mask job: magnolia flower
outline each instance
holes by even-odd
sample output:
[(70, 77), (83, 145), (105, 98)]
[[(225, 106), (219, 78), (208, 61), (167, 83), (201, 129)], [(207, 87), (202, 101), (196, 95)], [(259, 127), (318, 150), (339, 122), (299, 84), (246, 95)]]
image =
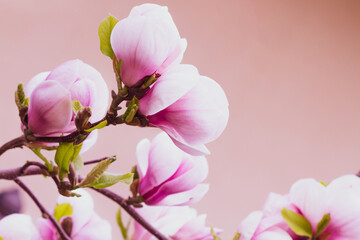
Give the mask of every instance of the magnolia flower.
[(228, 102), (225, 94), (222, 88), (214, 81), (208, 77), (200, 76), (196, 68), (191, 65), (179, 65), (170, 66), (160, 77), (140, 101), (139, 112), (147, 117), (151, 125), (158, 127), (167, 133), (178, 147), (192, 155), (197, 155), (210, 154), (204, 144), (212, 141), (219, 137), (227, 125), (229, 115)]
[[(319, 240), (348, 240), (357, 239), (360, 235), (360, 178), (353, 175), (347, 175), (334, 180), (327, 186), (313, 179), (305, 179), (297, 181), (291, 188), (289, 195), (285, 196), (277, 196), (277, 198), (268, 200), (263, 212), (257, 212), (253, 213), (241, 223), (238, 230), (242, 233), (240, 240), (279, 239), (291, 239), (300, 240), (305, 238), (309, 238)], [(284, 217), (280, 218), (284, 209), (290, 210), (293, 214), (302, 216), (304, 220), (300, 221), (298, 217), (290, 226)]]
[(72, 109), (72, 101), (77, 100), (85, 107), (90, 107), (92, 112), (90, 121), (94, 122), (102, 119), (106, 112), (108, 100), (108, 88), (100, 73), (95, 69), (79, 60), (72, 60), (62, 64), (50, 72), (44, 72), (37, 75), (28, 83), (25, 89), (25, 95), (30, 98), (29, 102), (28, 117), (28, 124), (29, 128), (35, 135), (42, 136), (58, 136), (72, 132), (76, 129), (74, 121), (75, 115)]
[(132, 9), (128, 17), (118, 22), (111, 33), (111, 45), (115, 55), (121, 62), (121, 67), (120, 72), (123, 83), (128, 86), (133, 86), (145, 77), (157, 73), (161, 74), (164, 69), (173, 63), (180, 63), (186, 47), (186, 39), (181, 39), (177, 29), (167, 8), (154, 4), (143, 4)]
[(292, 240), (292, 238), (288, 232), (289, 228), (283, 218), (281, 214), (281, 209), (285, 207), (289, 208), (294, 210), (290, 204), (288, 196), (282, 196), (271, 192), (266, 201), (264, 206), (263, 211), (255, 211), (251, 213), (242, 221), (238, 227), (237, 231), (241, 233), (240, 240)]
[(7, 216), (0, 220), (0, 239), (9, 240), (38, 240), (38, 233), (32, 221), (30, 216), (23, 214), (12, 214)]
[(144, 139), (138, 144), (136, 152), (137, 160), (137, 169), (140, 177), (139, 192), (147, 205), (185, 205), (199, 201), (209, 189), (209, 184), (200, 184), (208, 176), (208, 166), (206, 158), (202, 156), (196, 157), (190, 155), (184, 152), (175, 146), (169, 137), (164, 133), (160, 133), (151, 142), (147, 139)]
[[(147, 221), (159, 231), (174, 240), (212, 240), (211, 228), (205, 225), (206, 216), (205, 214), (197, 215), (197, 211), (187, 206), (172, 207), (146, 206), (137, 209), (138, 213)], [(156, 238), (138, 223), (134, 220), (134, 232), (132, 240), (155, 240)], [(222, 230), (218, 229), (214, 229), (214, 233), (220, 234)]]
[[(60, 219), (60, 222), (62, 222), (67, 218), (71, 218), (72, 225), (71, 234), (71, 239), (76, 240), (112, 240), (111, 227), (108, 221), (101, 219), (94, 211), (94, 204), (92, 199), (90, 195), (84, 189), (78, 189), (74, 191), (82, 197), (69, 197), (59, 196), (58, 200), (58, 204), (68, 203), (73, 207), (73, 212), (71, 216), (65, 216)], [(57, 232), (50, 220), (46, 219), (40, 219), (38, 226), (39, 232), (42, 240), (58, 240)]]

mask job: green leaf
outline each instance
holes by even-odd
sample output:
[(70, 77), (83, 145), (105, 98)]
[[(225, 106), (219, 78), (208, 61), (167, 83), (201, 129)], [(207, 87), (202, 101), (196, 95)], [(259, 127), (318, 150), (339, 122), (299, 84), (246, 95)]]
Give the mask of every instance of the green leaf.
[(77, 100), (72, 100), (72, 104), (71, 102), (73, 112), (76, 114), (80, 111), (83, 107), (79, 101)]
[(125, 240), (128, 238), (128, 233), (127, 235), (128, 230), (127, 227), (125, 227), (122, 221), (121, 214), (121, 208), (119, 208), (117, 212), (116, 217), (117, 223), (120, 228), (122, 235)]
[(70, 161), (72, 162), (78, 155), (81, 149), (82, 145), (83, 144), (77, 145), (73, 145), (73, 143), (60, 143), (55, 155), (55, 161), (58, 166), (60, 170), (59, 175), (60, 179), (62, 179), (64, 174), (68, 173), (69, 169), (69, 165)]
[(0, 235), (0, 240), (4, 240), (3, 239)]
[(80, 182), (78, 186), (81, 187), (83, 187), (91, 184), (97, 180), (99, 179), (109, 166), (110, 164), (116, 160), (116, 157), (112, 158), (109, 158), (98, 163), (87, 175), (84, 180)]
[(25, 107), (25, 95), (23, 87), (23, 85), (21, 82), (17, 87), (17, 91), (15, 93), (15, 99), (16, 105), (17, 105), (19, 109), (23, 107), (24, 105)]
[(78, 155), (73, 161), (74, 167), (76, 171), (80, 171), (84, 166), (84, 163), (82, 158), (81, 155)]
[(239, 240), (241, 235), (238, 231), (233, 238), (233, 240)]
[(115, 174), (104, 172), (101, 176), (100, 178), (85, 187), (93, 187), (99, 189), (106, 188), (120, 182), (130, 185), (132, 183), (133, 179), (133, 173), (119, 174)]
[(133, 119), (139, 108), (139, 100), (135, 97), (133, 97), (133, 98), (130, 102), (127, 109), (123, 115), (122, 114), (122, 118), (126, 123), (130, 123)]
[(73, 210), (72, 206), (68, 203), (64, 203), (59, 205), (58, 204), (55, 208), (54, 213), (54, 218), (59, 222), (61, 218), (65, 216), (69, 216), (73, 214)]
[(221, 240), (221, 239), (215, 232), (212, 226), (211, 229), (211, 233), (213, 237), (214, 240)]
[(288, 225), (297, 235), (301, 236), (305, 236), (311, 238), (312, 238), (312, 227), (308, 220), (303, 216), (289, 209), (283, 208), (281, 211), (281, 213)]
[(114, 53), (111, 46), (110, 39), (111, 33), (113, 29), (119, 20), (115, 17), (111, 15), (108, 16), (108, 17), (103, 20), (100, 24), (98, 29), (98, 33), (100, 41), (100, 49), (102, 53), (106, 56), (109, 56), (112, 60), (113, 58)]
[(320, 181), (320, 185), (321, 184), (326, 187), (328, 186), (322, 181)]
[(105, 120), (101, 122), (95, 126), (89, 129), (85, 129), (84, 131), (86, 132), (90, 132), (96, 129), (100, 129), (105, 127), (106, 125), (107, 127), (107, 122), (108, 124), (107, 120)]
[(329, 224), (331, 219), (330, 213), (326, 214), (325, 214), (322, 219), (321, 219), (317, 225), (317, 230), (315, 236), (318, 237), (326, 228)]

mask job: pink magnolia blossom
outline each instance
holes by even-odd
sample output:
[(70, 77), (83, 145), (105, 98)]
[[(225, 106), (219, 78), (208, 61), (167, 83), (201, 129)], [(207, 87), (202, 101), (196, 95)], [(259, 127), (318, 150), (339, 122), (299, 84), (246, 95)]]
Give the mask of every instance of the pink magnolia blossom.
[(114, 28), (111, 35), (111, 43), (115, 56), (122, 61), (120, 71), (122, 80), (126, 86), (133, 86), (139, 81), (145, 77), (156, 73), (160, 73), (170, 65), (174, 63), (180, 63), (187, 44), (185, 39), (181, 39), (178, 31), (168, 11), (167, 7), (160, 6), (155, 4), (143, 4), (132, 9), (128, 17), (118, 22)]
[[(143, 217), (159, 231), (174, 240), (212, 240), (211, 228), (205, 225), (206, 214), (198, 215), (195, 209), (190, 208), (187, 206), (170, 207), (150, 206), (145, 206), (142, 208), (137, 209), (138, 213)], [(134, 232), (132, 240), (154, 240), (157, 239), (138, 223), (134, 220)], [(218, 229), (214, 229), (215, 233), (220, 234), (222, 230)]]
[[(76, 240), (112, 240), (111, 226), (109, 222), (99, 217), (94, 211), (94, 203), (89, 193), (82, 189), (73, 191), (82, 196), (80, 197), (69, 197), (59, 196), (58, 200), (58, 204), (68, 203), (72, 206), (73, 210), (73, 214), (70, 216), (72, 220), (72, 228), (71, 239)], [(40, 219), (38, 224), (38, 228), (40, 233), (40, 240), (58, 240), (56, 229), (48, 219)], [(59, 220), (62, 222), (67, 216), (66, 216)]]
[(137, 157), (137, 169), (140, 177), (139, 192), (147, 205), (187, 205), (199, 201), (209, 189), (209, 185), (200, 183), (208, 176), (208, 166), (206, 158), (202, 156), (195, 157), (188, 154), (176, 147), (168, 136), (164, 132), (157, 135), (151, 142), (147, 139), (144, 139), (138, 144), (136, 153)]
[(281, 214), (281, 210), (285, 207), (294, 210), (291, 205), (289, 201), (289, 197), (271, 193), (268, 197), (264, 206), (263, 211), (256, 211), (251, 213), (242, 221), (238, 227), (237, 231), (241, 233), (240, 240), (291, 240), (292, 238), (288, 232), (289, 228), (283, 218)]
[[(60, 65), (50, 72), (44, 72), (37, 75), (28, 83), (25, 89), (25, 95), (30, 98), (28, 113), (28, 124), (30, 129), (35, 135), (42, 136), (58, 136), (72, 132), (76, 129), (74, 121), (75, 115), (71, 106), (72, 100), (77, 100), (85, 107), (90, 107), (92, 112), (90, 121), (94, 122), (99, 120), (105, 115), (108, 102), (108, 88), (100, 73), (92, 67), (79, 60), (71, 60)], [(96, 132), (92, 135), (93, 143), (96, 139)]]
[[(316, 235), (316, 239), (337, 240), (349, 240), (358, 239), (360, 235), (360, 178), (353, 175), (347, 175), (334, 180), (327, 186), (313, 179), (305, 179), (297, 181), (291, 188), (289, 195), (285, 196), (276, 196), (278, 200), (272, 199), (268, 200), (263, 212), (257, 212), (250, 214), (248, 218), (241, 223), (238, 230), (242, 233), (241, 240), (278, 239), (291, 239), (300, 240), (305, 237), (299, 236), (294, 233), (281, 216), (281, 210), (285, 208), (289, 209), (305, 217), (312, 227), (312, 234), (315, 236), (318, 224), (326, 214), (330, 214), (330, 221), (324, 230)], [(262, 237), (264, 236), (274, 236), (272, 237)]]
[(33, 223), (30, 216), (23, 214), (12, 214), (7, 216), (0, 220), (0, 237), (5, 240), (38, 240), (39, 235), (38, 234), (37, 230), (33, 224)]
[(140, 101), (140, 113), (147, 116), (151, 125), (158, 127), (167, 133), (178, 147), (192, 155), (201, 155), (210, 153), (204, 144), (212, 141), (219, 137), (227, 125), (229, 115), (228, 102), (225, 94), (222, 88), (214, 81), (208, 77), (200, 76), (196, 68), (190, 65), (177, 64), (170, 67), (165, 71)]

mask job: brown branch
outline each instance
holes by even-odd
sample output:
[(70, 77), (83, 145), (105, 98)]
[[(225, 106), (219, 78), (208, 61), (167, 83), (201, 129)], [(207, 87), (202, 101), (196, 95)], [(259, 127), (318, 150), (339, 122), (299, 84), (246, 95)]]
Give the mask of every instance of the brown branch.
[(85, 160), (84, 165), (88, 165), (97, 163), (110, 158), (114, 158), (116, 157), (115, 155), (111, 157), (105, 157), (93, 160), (86, 161)]
[(148, 231), (156, 237), (161, 240), (168, 240), (171, 239), (167, 237), (157, 230), (140, 215), (139, 215), (131, 205), (129, 205), (125, 199), (111, 191), (107, 189), (101, 189), (91, 188), (94, 190), (114, 201), (119, 205), (133, 218), (140, 224)]
[(25, 136), (23, 135), (21, 136), (16, 138), (12, 140), (11, 140), (0, 147), (0, 156), (5, 152), (8, 150), (15, 148), (22, 147), (26, 143)]
[(16, 183), (27, 193), (37, 206), (40, 210), (43, 216), (44, 217), (49, 218), (49, 219), (52, 223), (56, 229), (59, 234), (61, 239), (64, 240), (71, 240), (71, 239), (65, 232), (59, 224), (55, 219), (45, 208), (40, 202), (37, 198), (32, 192), (22, 181), (17, 178), (15, 178), (14, 181)]

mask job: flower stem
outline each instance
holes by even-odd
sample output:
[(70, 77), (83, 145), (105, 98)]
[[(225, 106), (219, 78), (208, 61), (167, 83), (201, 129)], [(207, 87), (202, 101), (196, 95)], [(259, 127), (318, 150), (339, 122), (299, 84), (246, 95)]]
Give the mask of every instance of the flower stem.
[(21, 136), (16, 138), (12, 140), (11, 140), (0, 147), (0, 156), (5, 152), (8, 150), (15, 148), (22, 147), (26, 143), (25, 136), (23, 135)]
[(20, 188), (21, 188), (27, 193), (37, 206), (40, 210), (43, 216), (44, 217), (49, 218), (49, 219), (52, 223), (58, 232), (61, 239), (64, 240), (71, 240), (71, 239), (64, 231), (59, 224), (55, 219), (45, 208), (40, 202), (37, 198), (32, 192), (20, 179), (16, 178), (15, 177), (14, 182), (18, 184)]

